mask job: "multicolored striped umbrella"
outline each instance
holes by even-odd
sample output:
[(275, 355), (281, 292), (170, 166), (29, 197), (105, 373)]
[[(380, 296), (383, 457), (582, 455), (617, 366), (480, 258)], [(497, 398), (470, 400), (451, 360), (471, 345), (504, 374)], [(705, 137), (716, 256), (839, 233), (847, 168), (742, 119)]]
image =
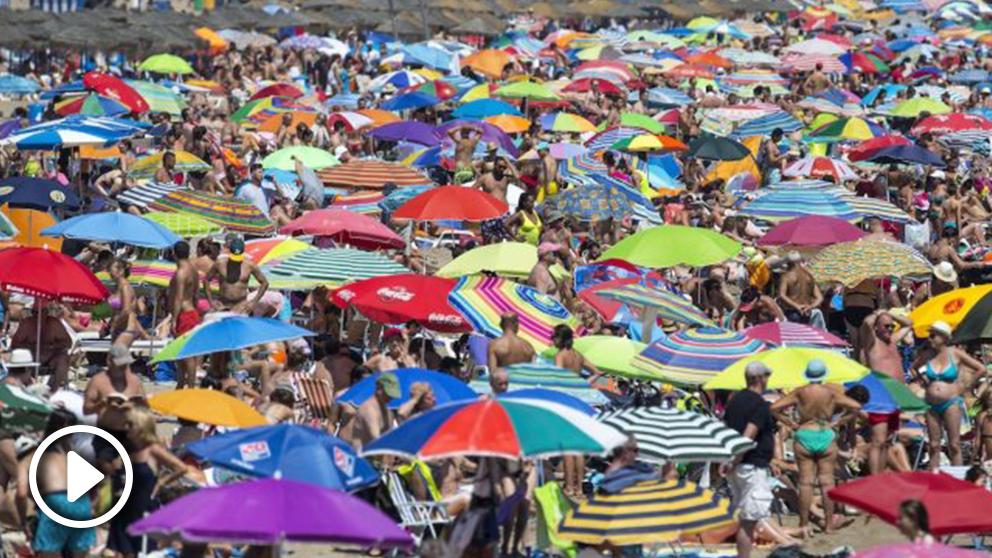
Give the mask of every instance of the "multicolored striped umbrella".
[(826, 124), (809, 133), (807, 137), (811, 141), (842, 141), (846, 140), (865, 141), (886, 134), (886, 130), (881, 126), (873, 122), (860, 118), (853, 117), (839, 119)]
[(631, 284), (597, 291), (598, 296), (632, 306), (655, 311), (661, 318), (693, 326), (716, 327), (715, 323), (706, 316), (704, 312), (683, 297), (666, 291), (639, 284)]
[(859, 240), (859, 241), (839, 243), (822, 250), (810, 261), (809, 270), (819, 282), (837, 282), (849, 287), (854, 287), (863, 280), (872, 278), (917, 276), (922, 278), (929, 277), (932, 272), (932, 266), (924, 256), (908, 245), (890, 242)]
[(605, 454), (624, 442), (625, 436), (616, 430), (575, 409), (551, 402), (527, 399), (500, 398), (449, 403), (414, 417), (365, 446), (361, 456), (380, 455), (396, 455), (424, 460), (458, 456), (500, 457), (510, 459), (533, 458), (566, 454)]
[(126, 84), (130, 86), (148, 102), (150, 112), (160, 112), (178, 116), (187, 105), (186, 101), (183, 97), (167, 87), (152, 82), (136, 80), (124, 80)]
[(491, 338), (498, 338), (502, 333), (499, 324), (502, 315), (510, 313), (518, 315), (520, 326), (519, 335), (533, 345), (536, 351), (541, 351), (552, 345), (552, 334), (556, 325), (563, 324), (575, 328), (579, 323), (559, 301), (532, 288), (499, 278), (489, 277), (462, 277), (449, 294), (449, 301), (472, 325), (475, 330)]
[(850, 166), (844, 161), (828, 157), (820, 157), (808, 156), (793, 163), (785, 168), (782, 174), (786, 177), (822, 177), (829, 176), (834, 178), (835, 182), (839, 183), (846, 180), (854, 180), (859, 177)]
[(112, 98), (94, 93), (86, 95), (68, 99), (55, 104), (55, 112), (62, 116), (67, 116), (73, 114), (78, 114), (88, 116), (107, 116), (109, 117), (127, 114), (131, 112), (130, 108), (122, 103)]
[[(607, 397), (599, 390), (590, 385), (588, 381), (572, 371), (549, 364), (537, 363), (527, 363), (504, 367), (509, 376), (509, 391), (533, 388), (543, 388), (567, 394), (591, 405), (602, 405), (608, 402)], [(477, 393), (491, 393), (491, 388), (487, 380), (476, 380), (469, 384)]]
[(628, 487), (615, 494), (597, 494), (566, 515), (558, 531), (558, 537), (590, 545), (609, 543), (619, 546), (675, 542), (681, 537), (730, 526), (735, 522), (729, 501), (688, 481), (672, 480), (668, 481), (645, 481)]
[(175, 191), (149, 204), (148, 208), (154, 211), (160, 211), (193, 214), (212, 222), (230, 231), (262, 236), (272, 234), (275, 229), (274, 224), (253, 205), (249, 203), (195, 191)]
[(127, 189), (119, 195), (118, 199), (121, 203), (133, 205), (143, 209), (147, 208), (149, 204), (163, 197), (172, 192), (183, 190), (183, 187), (175, 184), (168, 184), (151, 183), (143, 185), (135, 186)]
[(754, 442), (712, 417), (693, 412), (657, 407), (638, 407), (606, 412), (597, 419), (637, 439), (640, 458), (662, 464), (671, 461), (683, 462), (704, 461), (718, 462), (730, 460), (735, 456), (754, 447)]
[(767, 348), (764, 343), (748, 338), (742, 334), (718, 328), (701, 328), (682, 331), (655, 342), (633, 359), (633, 366), (678, 384), (693, 386), (703, 384), (740, 359), (759, 353)]
[(780, 129), (786, 133), (792, 133), (803, 128), (803, 122), (785, 111), (778, 111), (770, 114), (764, 115), (744, 123), (733, 131), (732, 136), (739, 138), (743, 138), (753, 136), (766, 136), (776, 129)]
[(323, 285), (337, 287), (352, 281), (390, 275), (411, 273), (408, 269), (379, 253), (369, 252), (345, 248), (327, 249), (309, 248), (291, 256), (280, 263), (266, 267), (271, 275), (297, 279), (315, 281)]
[(745, 336), (776, 346), (836, 347), (841, 348), (850, 346), (846, 341), (826, 331), (803, 324), (791, 322), (769, 322), (750, 327), (743, 332)]
[(185, 238), (194, 237), (207, 236), (219, 233), (223, 231), (223, 227), (207, 219), (188, 213), (156, 212), (152, 212), (142, 216), (147, 219), (159, 224), (168, 229), (175, 234)]
[(809, 188), (807, 189), (770, 189), (760, 194), (752, 201), (740, 209), (739, 213), (757, 220), (776, 223), (811, 215), (836, 218), (855, 223), (863, 217), (840, 195), (832, 190), (824, 188)]
[(302, 241), (282, 236), (279, 237), (253, 240), (246, 242), (245, 252), (252, 261), (259, 265), (264, 265), (269, 264), (277, 260), (283, 260), (312, 246)]
[(431, 180), (412, 169), (401, 164), (376, 160), (354, 160), (334, 167), (320, 170), (317, 174), (323, 183), (328, 186), (352, 189), (382, 189), (388, 182), (400, 187), (405, 187), (418, 185), (431, 184)]
[(581, 133), (596, 131), (596, 126), (583, 117), (573, 114), (563, 113), (551, 113), (541, 116), (539, 120), (542, 128), (547, 131)]

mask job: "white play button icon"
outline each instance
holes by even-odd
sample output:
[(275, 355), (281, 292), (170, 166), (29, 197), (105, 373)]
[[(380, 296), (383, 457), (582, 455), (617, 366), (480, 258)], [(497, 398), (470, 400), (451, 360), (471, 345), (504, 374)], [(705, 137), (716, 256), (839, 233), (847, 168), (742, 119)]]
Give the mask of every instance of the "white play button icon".
[(67, 497), (70, 502), (74, 502), (104, 479), (105, 475), (91, 465), (74, 451), (69, 451), (67, 455), (68, 466), (67, 469)]

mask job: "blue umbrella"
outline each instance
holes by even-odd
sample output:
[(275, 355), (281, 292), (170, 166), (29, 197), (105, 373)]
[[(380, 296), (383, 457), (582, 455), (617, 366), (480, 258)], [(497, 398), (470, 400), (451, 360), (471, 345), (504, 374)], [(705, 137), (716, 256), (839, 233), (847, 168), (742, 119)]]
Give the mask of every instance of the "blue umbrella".
[(404, 55), (404, 63), (418, 64), (436, 69), (447, 70), (451, 68), (453, 58), (450, 54), (443, 50), (428, 45), (423, 43), (408, 45), (403, 45), (401, 49)]
[(169, 343), (154, 357), (153, 362), (177, 360), (219, 352), (233, 351), (265, 343), (285, 341), (315, 335), (309, 330), (274, 319), (237, 316), (228, 316), (205, 323)]
[(0, 204), (8, 204), (13, 207), (34, 209), (44, 211), (49, 209), (62, 207), (72, 210), (77, 209), (81, 206), (82, 200), (76, 193), (53, 180), (20, 176), (15, 176), (0, 181)]
[(479, 99), (465, 104), (459, 107), (452, 112), (453, 117), (461, 119), (478, 119), (495, 116), (503, 115), (522, 116), (520, 110), (506, 102), (493, 99)]
[(379, 107), (385, 110), (395, 111), (412, 110), (435, 105), (441, 101), (435, 96), (425, 93), (414, 91), (414, 92), (398, 95), (382, 103)]
[(385, 124), (372, 130), (368, 133), (371, 137), (384, 141), (401, 142), (409, 142), (418, 144), (429, 147), (439, 145), (441, 140), (433, 126), (417, 121), (402, 121)]
[(299, 481), (334, 489), (353, 491), (375, 483), (378, 479), (377, 471), (364, 459), (358, 457), (352, 447), (343, 441), (320, 430), (307, 426), (279, 424), (245, 429), (209, 437), (188, 445), (187, 449), (199, 458), (221, 467), (249, 475)]
[(869, 160), (877, 163), (886, 164), (916, 164), (943, 167), (946, 165), (939, 156), (932, 152), (913, 143), (912, 145), (904, 145), (882, 148), (875, 152)]
[(358, 107), (361, 96), (357, 94), (352, 94), (340, 93), (329, 98), (325, 102), (325, 106), (330, 107), (334, 107), (338, 106), (348, 108), (356, 108)]
[(948, 77), (948, 81), (953, 83), (968, 84), (974, 84), (990, 80), (990, 73), (985, 70), (977, 68), (960, 71), (953, 75)]
[(37, 83), (29, 79), (11, 74), (0, 75), (0, 93), (16, 95), (32, 94), (38, 91), (40, 87)]
[(776, 129), (780, 129), (785, 133), (791, 133), (800, 130), (804, 127), (803, 123), (798, 119), (784, 111), (778, 111), (749, 121), (734, 130), (731, 135), (737, 138), (741, 138), (753, 136), (768, 136)]
[(647, 90), (647, 101), (649, 106), (674, 107), (684, 106), (693, 102), (692, 98), (680, 91), (675, 89), (658, 87)]
[(388, 212), (394, 211), (399, 207), (411, 199), (424, 192), (434, 187), (433, 185), (419, 185), (398, 189), (384, 197), (385, 198), (378, 202), (379, 207)]
[[(411, 384), (421, 382), (429, 383), (432, 388), (437, 405), (442, 405), (450, 402), (477, 398), (478, 394), (457, 378), (431, 370), (408, 368), (393, 371), (399, 380), (402, 394), (400, 398), (391, 401), (388, 406), (392, 408), (398, 408), (409, 400)], [(338, 397), (338, 401), (348, 403), (357, 406), (373, 396), (376, 388), (375, 382), (379, 374), (375, 374), (361, 380)]]
[(542, 388), (526, 388), (510, 391), (497, 396), (501, 398), (522, 399), (540, 400), (555, 403), (569, 407), (590, 416), (594, 416), (596, 412), (592, 406), (572, 395), (558, 391)]
[(909, 88), (908, 86), (900, 84), (885, 84), (874, 88), (866, 95), (862, 99), (862, 106), (868, 106), (874, 103), (876, 99), (884, 92), (885, 94), (885, 101), (890, 102), (898, 92)]
[(75, 93), (84, 92), (87, 90), (81, 79), (70, 83), (63, 84), (53, 89), (41, 93), (39, 97), (41, 100), (45, 101), (53, 99), (58, 96), (68, 93)]
[(74, 239), (109, 242), (118, 242), (135, 246), (160, 249), (169, 248), (182, 239), (163, 226), (144, 218), (126, 213), (114, 212), (102, 212), (80, 215), (63, 221), (42, 231), (42, 235)]

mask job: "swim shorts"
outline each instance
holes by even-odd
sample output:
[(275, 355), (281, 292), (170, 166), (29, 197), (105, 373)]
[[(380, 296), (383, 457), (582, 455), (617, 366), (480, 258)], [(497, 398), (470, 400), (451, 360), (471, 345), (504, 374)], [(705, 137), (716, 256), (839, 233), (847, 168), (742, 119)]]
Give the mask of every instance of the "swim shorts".
[[(83, 529), (66, 527), (49, 518), (43, 511), (39, 509), (39, 520), (37, 530), (32, 546), (35, 553), (45, 553), (60, 554), (64, 551), (79, 553), (87, 552), (96, 542), (95, 531), (92, 527)], [(89, 496), (84, 494), (73, 502), (68, 501), (67, 492), (55, 492), (43, 496), (44, 502), (57, 514), (67, 519), (81, 521), (93, 518)]]
[(181, 335), (191, 330), (201, 323), (202, 319), (200, 313), (196, 310), (190, 310), (181, 313), (177, 319), (176, 328), (176, 336)]

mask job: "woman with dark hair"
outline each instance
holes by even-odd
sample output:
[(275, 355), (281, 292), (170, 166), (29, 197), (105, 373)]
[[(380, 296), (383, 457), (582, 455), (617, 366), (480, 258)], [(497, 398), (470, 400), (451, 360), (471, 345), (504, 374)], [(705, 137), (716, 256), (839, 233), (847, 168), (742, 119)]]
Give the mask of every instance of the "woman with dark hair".
[[(592, 373), (588, 378), (590, 384), (594, 384), (596, 379), (603, 374), (595, 365), (585, 359), (583, 355), (574, 349), (574, 333), (569, 325), (559, 324), (554, 329), (552, 338), (555, 346), (558, 350), (555, 356), (555, 365), (561, 368), (569, 370), (583, 376), (585, 372)], [(580, 456), (569, 455), (563, 457), (563, 465), (565, 481), (564, 493), (573, 498), (579, 497), (582, 493), (582, 486), (585, 470), (584, 458)]]
[(919, 500), (905, 500), (900, 504), (899, 511), (899, 515), (896, 526), (904, 536), (914, 543), (931, 543), (935, 541), (929, 531), (929, 524), (928, 513), (924, 505)]

